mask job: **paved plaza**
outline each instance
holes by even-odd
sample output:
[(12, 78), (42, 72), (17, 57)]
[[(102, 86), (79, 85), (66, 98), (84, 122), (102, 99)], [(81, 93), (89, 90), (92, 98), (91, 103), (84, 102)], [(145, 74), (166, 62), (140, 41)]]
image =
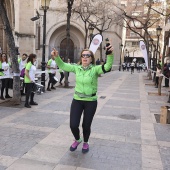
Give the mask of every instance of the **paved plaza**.
[[(10, 107), (0, 106), (0, 170), (90, 170), (170, 170), (170, 125), (164, 125), (159, 123), (160, 106), (168, 106), (168, 95), (157, 96), (152, 94), (158, 91), (153, 85), (152, 80), (148, 80), (145, 72), (130, 74), (130, 72), (125, 72), (113, 71), (99, 78), (98, 98), (98, 108), (92, 126), (92, 133), (89, 141), (90, 145), (90, 151), (86, 154), (81, 153), (82, 143), (75, 152), (70, 152), (69, 148), (74, 139), (69, 128), (69, 112), (74, 90), (73, 88), (63, 88), (57, 87), (56, 90), (35, 96), (35, 100), (40, 105), (34, 106), (30, 109), (23, 107), (24, 103), (24, 97), (22, 97), (22, 105), (18, 107)], [(75, 78), (71, 72), (69, 79), (71, 87), (73, 87)], [(163, 94), (167, 94), (168, 89), (162, 88)]]

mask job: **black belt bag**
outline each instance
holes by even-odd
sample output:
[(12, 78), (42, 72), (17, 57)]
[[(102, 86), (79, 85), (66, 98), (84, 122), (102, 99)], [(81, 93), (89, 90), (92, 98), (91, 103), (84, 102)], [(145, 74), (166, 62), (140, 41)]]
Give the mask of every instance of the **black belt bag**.
[(96, 93), (90, 95), (82, 94), (84, 93), (75, 92), (75, 94), (79, 96), (81, 98), (86, 98), (96, 96)]

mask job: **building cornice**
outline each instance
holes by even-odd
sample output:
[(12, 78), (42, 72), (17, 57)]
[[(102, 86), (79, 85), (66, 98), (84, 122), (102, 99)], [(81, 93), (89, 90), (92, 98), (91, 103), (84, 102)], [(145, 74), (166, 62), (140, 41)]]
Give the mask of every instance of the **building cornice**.
[(31, 34), (21, 33), (15, 32), (15, 35), (19, 37), (26, 37), (31, 38), (35, 38), (35, 35)]

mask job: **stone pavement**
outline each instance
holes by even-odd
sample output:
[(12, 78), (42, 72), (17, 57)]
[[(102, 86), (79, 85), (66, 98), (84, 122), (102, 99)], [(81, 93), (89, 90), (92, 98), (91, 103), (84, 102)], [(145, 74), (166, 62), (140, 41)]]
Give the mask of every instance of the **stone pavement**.
[[(130, 72), (123, 72), (113, 71), (99, 78), (98, 98), (98, 108), (92, 126), (92, 131), (90, 141), (90, 151), (86, 154), (81, 154), (81, 149), (82, 145), (73, 153), (68, 150), (73, 141), (73, 137), (69, 128), (69, 110), (73, 95), (73, 88), (66, 89), (57, 87), (57, 89), (40, 95), (36, 95), (35, 99), (40, 104), (29, 109), (23, 107), (23, 101), (21, 106), (17, 108), (7, 107), (0, 106), (0, 170), (90, 170), (170, 170), (170, 125), (163, 125), (156, 121), (155, 117), (159, 116), (160, 112), (160, 106), (167, 106), (167, 95), (159, 96), (153, 95), (157, 90), (152, 86), (153, 82), (146, 77), (146, 73), (135, 73), (131, 75)], [(74, 86), (74, 74), (69, 75), (70, 86)], [(167, 89), (163, 88), (162, 92), (166, 94)], [(147, 95), (151, 92), (152, 95)]]

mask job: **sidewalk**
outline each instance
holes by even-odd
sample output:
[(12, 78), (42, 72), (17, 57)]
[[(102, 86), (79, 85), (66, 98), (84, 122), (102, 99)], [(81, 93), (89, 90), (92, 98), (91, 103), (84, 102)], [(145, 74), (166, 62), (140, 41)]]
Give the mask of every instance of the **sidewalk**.
[[(90, 170), (170, 170), (170, 125), (163, 125), (156, 122), (155, 116), (159, 116), (161, 106), (170, 105), (167, 103), (168, 95), (158, 96), (152, 94), (158, 90), (149, 84), (153, 84), (151, 80), (147, 80), (146, 72), (130, 74), (130, 72), (124, 72), (114, 71), (99, 77), (98, 100), (98, 108), (92, 126), (92, 131), (90, 141), (90, 151), (85, 155), (81, 153), (81, 144), (74, 153), (69, 151), (69, 147), (74, 140), (69, 127), (69, 114), (70, 106), (73, 96), (73, 88), (66, 89), (57, 87), (56, 90), (35, 96), (35, 101), (40, 104), (29, 109), (25, 108), (12, 108), (0, 106), (0, 170)], [(74, 86), (74, 74), (71, 73), (69, 78), (70, 86)], [(162, 93), (166, 94), (167, 89), (162, 88)]]

